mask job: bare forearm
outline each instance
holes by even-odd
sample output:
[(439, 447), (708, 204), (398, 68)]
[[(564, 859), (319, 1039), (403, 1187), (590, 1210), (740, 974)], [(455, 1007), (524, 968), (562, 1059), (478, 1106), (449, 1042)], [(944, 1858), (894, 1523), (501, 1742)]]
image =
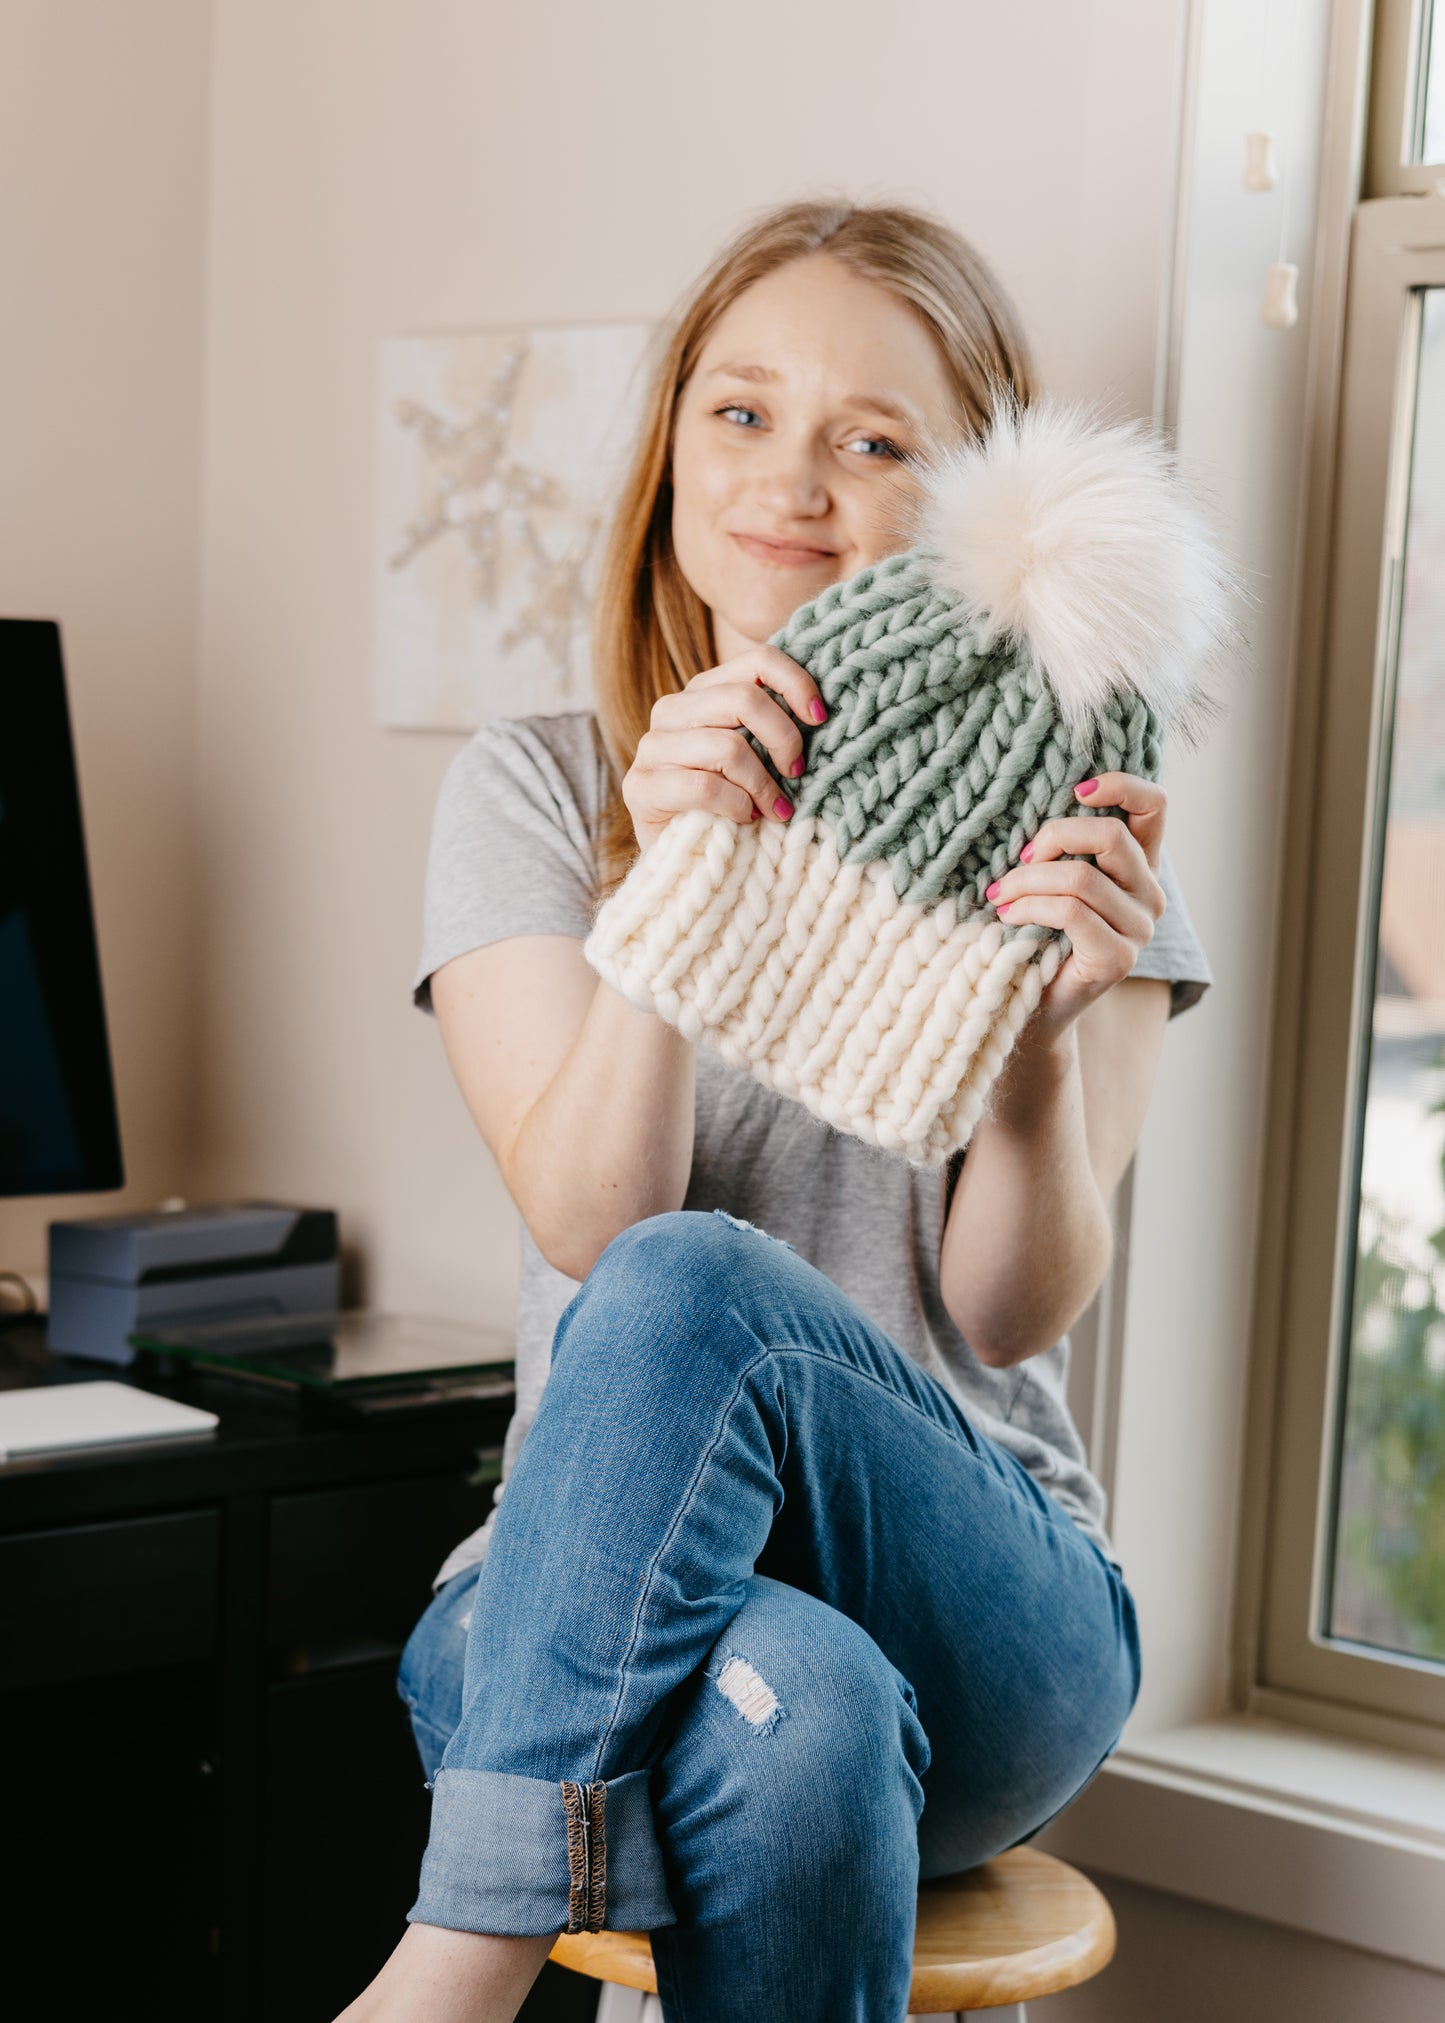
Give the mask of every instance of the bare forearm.
[(1049, 1049), (1031, 1050), (1021, 1043), (996, 1087), (991, 1112), (976, 1128), (963, 1162), (939, 1260), (943, 1290), (950, 1313), (981, 1361), (1000, 1367), (1017, 1363), (1053, 1344), (1085, 1308), (1108, 1269), (1111, 1243), (1110, 1218), (1091, 1163), (1076, 1045), (1071, 1031)]
[(612, 1237), (640, 1219), (682, 1206), (692, 1165), (695, 1117), (695, 1048), (659, 1016), (636, 1009), (600, 979), (590, 1007), (563, 1064), (524, 1120), (511, 1151), (508, 1181), (535, 1241), (555, 1267), (580, 1280)]

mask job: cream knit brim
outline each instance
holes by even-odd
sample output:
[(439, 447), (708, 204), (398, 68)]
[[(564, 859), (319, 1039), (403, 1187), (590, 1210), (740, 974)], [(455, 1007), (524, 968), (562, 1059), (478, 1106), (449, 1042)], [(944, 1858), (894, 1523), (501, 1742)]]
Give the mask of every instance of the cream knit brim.
[(1064, 957), (1059, 937), (1026, 929), (1010, 934), (994, 916), (960, 918), (952, 897), (925, 906), (899, 901), (887, 861), (841, 864), (828, 824), (810, 815), (743, 825), (699, 809), (678, 814), (597, 913), (583, 955), (612, 988), (836, 1128), (934, 1169), (970, 1138), (1015, 1039)]

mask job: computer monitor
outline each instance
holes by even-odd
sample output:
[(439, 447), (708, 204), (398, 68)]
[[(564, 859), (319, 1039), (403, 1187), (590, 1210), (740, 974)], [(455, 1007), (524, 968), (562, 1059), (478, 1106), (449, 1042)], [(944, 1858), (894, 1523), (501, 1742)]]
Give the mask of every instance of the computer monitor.
[(97, 1191), (121, 1186), (124, 1179), (59, 630), (51, 621), (0, 619), (0, 1197)]

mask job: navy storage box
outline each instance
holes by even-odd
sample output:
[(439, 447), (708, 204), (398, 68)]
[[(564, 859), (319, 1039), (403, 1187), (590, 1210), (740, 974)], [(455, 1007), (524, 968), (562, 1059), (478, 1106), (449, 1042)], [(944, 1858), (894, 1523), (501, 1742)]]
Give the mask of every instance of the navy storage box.
[(215, 1205), (51, 1223), (49, 1231), (49, 1316), (47, 1339), (51, 1350), (126, 1365), (135, 1358), (127, 1336), (142, 1327), (332, 1311), (340, 1306), (337, 1216), (333, 1210), (261, 1202)]

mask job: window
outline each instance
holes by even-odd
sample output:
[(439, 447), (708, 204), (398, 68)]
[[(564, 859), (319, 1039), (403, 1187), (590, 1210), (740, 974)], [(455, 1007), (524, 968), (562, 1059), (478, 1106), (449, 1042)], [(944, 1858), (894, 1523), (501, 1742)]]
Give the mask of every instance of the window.
[(1445, 157), (1445, 10), (1438, 0), (1377, 0), (1370, 98), (1368, 150), (1370, 197), (1434, 192)]
[(1382, 0), (1377, 10), (1367, 152), (1370, 191), (1353, 214), (1320, 691), (1302, 698), (1296, 750), (1318, 752), (1312, 825), (1286, 875), (1290, 902), (1304, 909), (1305, 947), (1299, 996), (1281, 1010), (1296, 1070), (1292, 1088), (1278, 1092), (1275, 1127), (1290, 1132), (1276, 1438), (1256, 1698), (1261, 1708), (1356, 1708), (1382, 1736), (1445, 1754), (1445, 192), (1445, 0)]
[(1445, 1660), (1445, 289), (1414, 291), (1416, 367), (1398, 617), (1386, 674), (1380, 768), (1369, 837), (1370, 897), (1376, 906), (1371, 984), (1359, 1022), (1361, 1046), (1353, 1077), (1350, 1297), (1343, 1304), (1342, 1396), (1333, 1403), (1339, 1441), (1335, 1453), (1326, 1631), (1378, 1649)]

